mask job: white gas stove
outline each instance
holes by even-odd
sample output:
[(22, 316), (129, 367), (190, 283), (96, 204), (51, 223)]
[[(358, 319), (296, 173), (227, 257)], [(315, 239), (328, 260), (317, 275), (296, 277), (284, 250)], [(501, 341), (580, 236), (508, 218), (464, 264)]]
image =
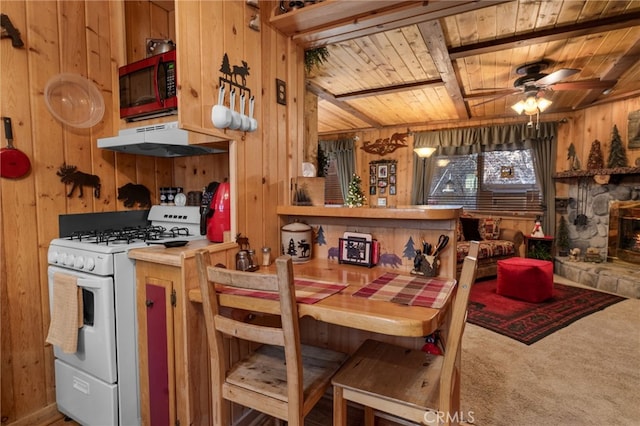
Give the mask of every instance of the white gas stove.
[(51, 241), (48, 252), (48, 273), (51, 313), (55, 311), (53, 299), (55, 273), (76, 277), (78, 286), (82, 291), (84, 325), (78, 329), (78, 347), (76, 353), (66, 353), (54, 345), (56, 389), (56, 400), (59, 410), (72, 419), (84, 425), (137, 425), (141, 424), (138, 375), (135, 261), (128, 257), (128, 249), (178, 240), (187, 242), (207, 237), (200, 235), (200, 206), (154, 206), (148, 211), (138, 211), (65, 215), (60, 217), (60, 237)]

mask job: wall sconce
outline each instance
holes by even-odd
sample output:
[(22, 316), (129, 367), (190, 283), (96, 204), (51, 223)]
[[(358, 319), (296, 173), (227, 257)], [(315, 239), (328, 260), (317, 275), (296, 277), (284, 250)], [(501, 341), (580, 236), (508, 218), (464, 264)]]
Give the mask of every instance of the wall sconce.
[(417, 148), (414, 148), (414, 152), (421, 158), (425, 158), (429, 157), (436, 151), (436, 147), (421, 147)]

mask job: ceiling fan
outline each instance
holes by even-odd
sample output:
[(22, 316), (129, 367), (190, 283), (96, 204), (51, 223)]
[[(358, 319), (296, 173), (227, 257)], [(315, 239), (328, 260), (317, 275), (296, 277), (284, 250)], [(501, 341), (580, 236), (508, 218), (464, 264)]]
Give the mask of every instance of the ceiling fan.
[(556, 91), (606, 89), (613, 87), (617, 81), (601, 80), (597, 78), (593, 79), (583, 80), (568, 82), (561, 81), (579, 72), (582, 70), (569, 68), (562, 68), (548, 74), (542, 72), (550, 66), (549, 62), (544, 60), (522, 65), (516, 68), (516, 74), (522, 75), (513, 82), (514, 89), (499, 90), (492, 92), (486, 92), (470, 96), (469, 99), (490, 97), (493, 98), (475, 105), (477, 106), (513, 94), (523, 93), (527, 98), (541, 96), (543, 92), (547, 90)]

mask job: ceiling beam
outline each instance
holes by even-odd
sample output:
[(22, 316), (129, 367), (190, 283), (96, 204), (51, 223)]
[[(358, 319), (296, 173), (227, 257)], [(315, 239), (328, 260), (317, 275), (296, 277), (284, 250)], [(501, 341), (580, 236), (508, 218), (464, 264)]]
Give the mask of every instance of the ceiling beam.
[[(603, 74), (601, 78), (603, 80), (610, 80), (617, 81), (632, 65), (640, 60), (640, 40), (637, 40), (635, 44), (610, 67), (608, 71)], [(593, 89), (586, 92), (575, 108), (579, 108), (587, 106), (591, 104), (599, 98), (603, 94), (601, 88), (597, 90)], [(612, 85), (608, 87), (615, 87)]]
[[(357, 13), (359, 8), (356, 2), (350, 2), (355, 5), (350, 7), (353, 12), (342, 19), (336, 19), (323, 25), (297, 31), (291, 35), (293, 41), (306, 49), (320, 47), (344, 41), (362, 37), (431, 20), (435, 20), (508, 2), (513, 0), (432, 0), (417, 2), (400, 2), (395, 6), (364, 13)], [(322, 6), (318, 8), (318, 12), (323, 11)], [(375, 5), (375, 0), (370, 2)]]
[(306, 83), (307, 90), (324, 100), (334, 105), (364, 122), (369, 124), (373, 127), (378, 128), (383, 127), (380, 123), (354, 108), (350, 105), (335, 98), (336, 97), (319, 86), (308, 80)]
[(442, 85), (445, 83), (440, 79), (436, 79), (432, 80), (425, 80), (408, 83), (393, 85), (391, 86), (364, 90), (335, 95), (335, 99), (342, 101), (357, 99), (367, 97), (407, 91), (433, 87)]
[(450, 59), (443, 31), (439, 21), (435, 20), (433, 21), (423, 22), (418, 24), (418, 28), (430, 55), (441, 77), (448, 94), (452, 101), (460, 119), (467, 119), (471, 116), (463, 99), (459, 83), (456, 78), (457, 74), (454, 69)]
[(568, 25), (512, 36), (449, 49), (449, 56), (453, 60), (476, 55), (501, 51), (507, 49), (528, 46), (558, 40), (627, 28), (640, 25), (640, 12), (634, 12), (596, 20), (581, 22), (576, 24)]

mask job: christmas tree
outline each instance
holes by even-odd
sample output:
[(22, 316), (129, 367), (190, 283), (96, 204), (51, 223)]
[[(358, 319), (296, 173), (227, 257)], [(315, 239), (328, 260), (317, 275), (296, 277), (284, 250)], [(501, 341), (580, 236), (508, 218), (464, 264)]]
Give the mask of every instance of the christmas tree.
[(600, 169), (604, 167), (604, 160), (601, 148), (600, 142), (596, 139), (592, 144), (588, 159), (587, 165), (587, 169), (591, 170), (596, 169)]
[(564, 216), (560, 216), (557, 232), (556, 241), (560, 256), (567, 256), (569, 252), (570, 246), (569, 234), (568, 225), (566, 220)]
[(626, 155), (625, 149), (621, 139), (616, 125), (614, 125), (609, 157), (608, 162), (608, 167), (611, 168), (624, 167), (628, 167), (628, 161)]
[(361, 178), (357, 174), (353, 174), (353, 176), (349, 184), (348, 190), (348, 194), (346, 200), (346, 205), (349, 207), (362, 207), (366, 201), (366, 198), (361, 188)]

